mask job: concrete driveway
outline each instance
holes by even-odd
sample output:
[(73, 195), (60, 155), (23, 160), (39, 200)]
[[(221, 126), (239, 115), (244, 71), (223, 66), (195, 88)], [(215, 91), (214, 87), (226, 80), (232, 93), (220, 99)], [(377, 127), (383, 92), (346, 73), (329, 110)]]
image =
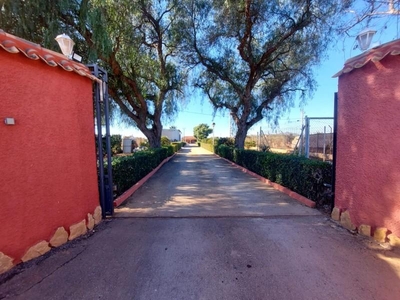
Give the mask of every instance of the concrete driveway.
[(318, 211), (307, 208), (285, 194), (278, 192), (269, 186), (252, 177), (206, 150), (199, 147), (185, 147), (144, 185), (132, 196), (128, 199), (126, 204), (116, 210), (115, 217), (251, 217), (320, 215)]
[(92, 235), (73, 242), (21, 268), (21, 272), (0, 284), (0, 299), (225, 299), (400, 299), (400, 257), (398, 252), (386, 250), (368, 239), (349, 233), (315, 210), (304, 207), (286, 196), (273, 190), (221, 160), (198, 148), (186, 148), (167, 164), (116, 212), (116, 218), (103, 222)]

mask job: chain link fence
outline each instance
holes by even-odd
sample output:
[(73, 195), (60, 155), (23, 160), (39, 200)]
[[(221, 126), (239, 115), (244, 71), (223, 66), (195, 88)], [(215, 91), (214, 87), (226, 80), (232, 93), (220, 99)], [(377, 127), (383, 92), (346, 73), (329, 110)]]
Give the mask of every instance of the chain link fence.
[(306, 118), (303, 126), (300, 122), (295, 125), (287, 124), (273, 129), (269, 128), (261, 128), (257, 135), (248, 137), (249, 140), (256, 140), (256, 148), (260, 151), (264, 151), (268, 149), (273, 152), (282, 153), (293, 153), (316, 159), (327, 161), (333, 161), (333, 128), (334, 118)]
[(305, 132), (304, 147), (305, 147), (304, 152), (307, 157), (313, 157), (329, 161), (333, 161), (333, 140), (334, 118), (306, 118), (306, 120), (304, 132)]

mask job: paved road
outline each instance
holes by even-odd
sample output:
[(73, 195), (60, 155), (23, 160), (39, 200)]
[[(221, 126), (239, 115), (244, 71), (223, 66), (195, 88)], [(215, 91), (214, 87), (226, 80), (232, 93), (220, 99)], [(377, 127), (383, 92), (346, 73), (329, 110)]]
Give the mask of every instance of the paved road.
[[(102, 223), (93, 235), (73, 242), (32, 263), (18, 274), (0, 286), (0, 299), (144, 299), (400, 299), (400, 257), (398, 253), (385, 250), (367, 239), (351, 234), (314, 210), (304, 207), (261, 184), (237, 169), (198, 148), (188, 148), (167, 164), (132, 197), (125, 206), (118, 210), (116, 218)], [(161, 192), (160, 182), (165, 183)]]
[(116, 217), (219, 217), (240, 217), (293, 216), (320, 215), (318, 211), (310, 209), (295, 201), (285, 194), (278, 192), (271, 187), (240, 171), (235, 167), (204, 149), (197, 147), (185, 147), (176, 157), (163, 167), (161, 172), (157, 172), (150, 180), (129, 199), (125, 205), (116, 211)]

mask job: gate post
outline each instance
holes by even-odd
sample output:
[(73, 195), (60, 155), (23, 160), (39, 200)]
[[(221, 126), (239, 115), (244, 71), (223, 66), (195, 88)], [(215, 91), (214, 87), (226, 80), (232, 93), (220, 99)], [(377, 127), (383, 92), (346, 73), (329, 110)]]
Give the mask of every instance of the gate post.
[[(113, 202), (113, 183), (112, 176), (111, 153), (110, 130), (109, 109), (108, 86), (108, 79), (107, 72), (95, 64), (88, 66), (94, 76), (100, 80), (95, 82), (94, 89), (94, 100), (96, 120), (97, 125), (98, 157), (99, 179), (99, 183), (100, 203), (102, 210), (102, 217), (104, 218), (108, 215), (112, 215), (114, 211)], [(103, 141), (102, 123), (103, 119), (102, 113), (104, 110), (104, 119), (106, 132), (105, 133), (106, 149), (105, 149), (107, 156), (107, 170), (104, 170), (104, 155), (102, 147)]]

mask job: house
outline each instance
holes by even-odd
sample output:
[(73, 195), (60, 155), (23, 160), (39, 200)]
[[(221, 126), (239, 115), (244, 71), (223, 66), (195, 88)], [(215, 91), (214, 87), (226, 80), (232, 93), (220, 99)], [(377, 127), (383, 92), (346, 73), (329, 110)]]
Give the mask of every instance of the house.
[(181, 141), (181, 131), (179, 129), (173, 128), (169, 128), (171, 129), (162, 129), (162, 136), (164, 136), (168, 138), (171, 142), (174, 142)]
[(183, 141), (189, 144), (193, 144), (197, 142), (197, 139), (193, 136), (184, 136), (183, 139)]
[[(337, 108), (337, 145), (335, 195), (335, 206), (332, 216), (339, 220), (349, 229), (357, 229), (367, 235), (374, 235), (375, 239), (383, 242), (388, 237), (393, 244), (400, 235), (400, 173), (398, 164), (399, 160), (400, 138), (400, 40), (396, 40), (369, 50), (347, 61), (341, 71), (335, 75), (339, 80)], [(396, 241), (400, 247), (400, 240)]]
[(84, 233), (93, 227), (93, 223), (101, 221), (101, 210), (99, 206), (99, 200), (93, 112), (93, 82), (97, 80), (86, 66), (72, 61), (63, 55), (4, 32), (0, 30), (0, 68), (3, 76), (0, 82), (1, 97), (0, 106), (0, 171), (2, 175), (0, 183), (0, 194), (3, 213), (0, 216), (0, 274), (22, 261), (28, 261)]

